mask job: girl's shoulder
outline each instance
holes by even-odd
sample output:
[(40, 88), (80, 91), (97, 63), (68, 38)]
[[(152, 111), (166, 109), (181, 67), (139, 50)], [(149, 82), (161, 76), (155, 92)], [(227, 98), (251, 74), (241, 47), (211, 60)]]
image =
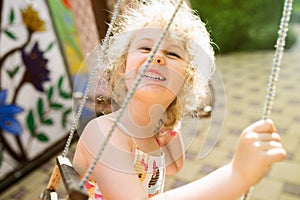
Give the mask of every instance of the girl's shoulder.
[(109, 143), (117, 146), (122, 149), (131, 151), (132, 153), (132, 138), (126, 133), (123, 130), (116, 127), (112, 131), (113, 124), (114, 126), (115, 114), (113, 113), (105, 115), (101, 116), (100, 116), (91, 120), (87, 125), (85, 128), (82, 137), (86, 137), (90, 140), (99, 141), (105, 141), (107, 137), (111, 137), (109, 139)]
[(100, 132), (105, 135), (107, 135), (112, 126), (113, 126), (114, 122), (114, 115), (111, 113), (112, 114), (102, 115), (98, 117), (94, 118), (88, 122), (84, 130), (84, 132)]
[[(103, 169), (107, 170), (107, 165), (112, 169), (125, 170), (131, 170), (134, 158), (131, 147), (129, 144), (131, 141), (130, 137), (126, 134), (122, 133), (117, 127), (110, 136), (110, 131), (111, 127), (114, 122), (110, 120), (105, 117), (101, 116), (93, 119), (87, 124), (79, 140), (80, 147), (81, 155), (77, 154), (77, 161), (79, 155), (81, 158), (88, 159), (87, 163), (91, 164), (95, 158), (99, 159), (99, 166), (105, 167)], [(101, 150), (105, 143), (105, 151)], [(100, 159), (99, 157), (100, 151), (101, 153)], [(77, 163), (82, 163), (81, 161)]]

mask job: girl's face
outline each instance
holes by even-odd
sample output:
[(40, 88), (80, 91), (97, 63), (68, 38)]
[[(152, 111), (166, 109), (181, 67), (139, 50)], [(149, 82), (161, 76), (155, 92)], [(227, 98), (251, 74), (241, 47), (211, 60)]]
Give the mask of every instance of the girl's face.
[[(168, 37), (166, 37), (160, 46), (159, 49), (154, 57), (142, 79), (140, 84), (134, 96), (143, 98), (143, 100), (151, 100), (158, 103), (160, 102), (166, 106), (168, 106), (176, 97), (183, 85), (186, 79), (186, 72), (187, 64), (186, 60), (187, 54), (184, 47), (184, 43), (181, 41), (177, 41)], [(146, 63), (148, 57), (152, 49), (158, 41), (163, 30), (159, 28), (146, 27), (136, 32), (130, 44), (127, 56), (125, 74), (125, 80), (128, 91), (132, 88), (134, 81), (141, 69)]]

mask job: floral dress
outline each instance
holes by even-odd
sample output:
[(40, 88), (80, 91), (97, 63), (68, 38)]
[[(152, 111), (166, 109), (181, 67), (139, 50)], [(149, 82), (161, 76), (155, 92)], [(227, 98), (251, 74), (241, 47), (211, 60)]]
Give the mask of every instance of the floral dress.
[[(136, 146), (134, 159), (133, 164), (136, 173), (143, 185), (148, 194), (148, 197), (151, 197), (155, 195), (163, 192), (165, 176), (165, 158), (163, 153), (159, 156), (153, 156), (143, 152)], [(89, 200), (105, 200), (101, 193), (96, 182), (94, 180), (90, 180), (84, 185), (89, 194)]]

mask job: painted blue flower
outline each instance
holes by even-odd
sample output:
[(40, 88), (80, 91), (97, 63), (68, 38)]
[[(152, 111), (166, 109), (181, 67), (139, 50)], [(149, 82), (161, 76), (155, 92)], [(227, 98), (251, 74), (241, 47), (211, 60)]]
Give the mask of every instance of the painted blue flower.
[(16, 120), (14, 116), (19, 113), (23, 111), (23, 109), (15, 105), (11, 104), (5, 104), (6, 96), (7, 96), (7, 92), (6, 90), (2, 90), (1, 92), (0, 90), (0, 127), (1, 129), (13, 134), (14, 135), (20, 135), (22, 131), (22, 127), (18, 121)]

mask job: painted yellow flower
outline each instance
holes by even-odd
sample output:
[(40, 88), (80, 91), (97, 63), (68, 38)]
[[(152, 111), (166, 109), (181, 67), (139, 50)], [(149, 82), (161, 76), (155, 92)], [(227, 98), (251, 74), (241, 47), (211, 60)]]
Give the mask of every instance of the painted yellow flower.
[(45, 31), (45, 21), (42, 20), (39, 16), (37, 11), (33, 9), (33, 8), (30, 4), (28, 7), (21, 11), (23, 22), (29, 31), (30, 32), (40, 32)]

